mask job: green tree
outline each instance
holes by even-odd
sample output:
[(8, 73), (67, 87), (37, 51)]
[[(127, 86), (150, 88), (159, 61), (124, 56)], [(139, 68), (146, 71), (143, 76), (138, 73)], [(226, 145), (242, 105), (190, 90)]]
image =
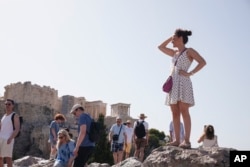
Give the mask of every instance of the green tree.
[(152, 151), (153, 150), (156, 148), (161, 147), (159, 146), (164, 145), (164, 142), (161, 141), (164, 141), (165, 137), (166, 136), (164, 132), (160, 132), (159, 130), (155, 129), (150, 129), (149, 132), (149, 141), (148, 145), (145, 149), (145, 153), (144, 158), (145, 158), (150, 155), (150, 154)]
[(164, 140), (166, 136), (164, 132), (162, 131), (161, 133), (159, 130), (155, 129), (150, 129), (149, 132), (149, 134), (153, 134), (157, 137), (158, 137), (159, 140)]
[(112, 152), (110, 150), (110, 143), (108, 141), (108, 137), (107, 139), (108, 134), (108, 130), (107, 130), (105, 125), (104, 124), (104, 117), (103, 115), (99, 115), (98, 122), (100, 122), (101, 126), (101, 133), (99, 141), (97, 142), (95, 147), (94, 152), (88, 162), (89, 163), (95, 162), (100, 163), (104, 163), (113, 164), (113, 159)]

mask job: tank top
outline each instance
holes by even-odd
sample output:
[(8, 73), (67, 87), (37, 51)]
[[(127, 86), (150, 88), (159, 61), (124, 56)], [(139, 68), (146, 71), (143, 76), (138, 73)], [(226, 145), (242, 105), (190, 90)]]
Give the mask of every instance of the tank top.
[(10, 113), (12, 114), (6, 115), (6, 114), (2, 117), (1, 122), (0, 137), (0, 138), (8, 140), (7, 139), (12, 135), (13, 131), (13, 127), (11, 118), (13, 113), (15, 112)]

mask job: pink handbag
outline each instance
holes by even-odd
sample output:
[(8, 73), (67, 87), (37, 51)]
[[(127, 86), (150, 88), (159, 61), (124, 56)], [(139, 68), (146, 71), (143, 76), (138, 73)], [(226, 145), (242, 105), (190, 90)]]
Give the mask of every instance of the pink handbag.
[(167, 79), (165, 83), (164, 83), (162, 88), (164, 92), (168, 93), (172, 90), (173, 82), (171, 74)]
[[(162, 90), (167, 93), (168, 93), (172, 90), (173, 82), (172, 76), (170, 75), (167, 79), (163, 85)], [(177, 61), (181, 55), (186, 49), (186, 47), (179, 55), (175, 62), (174, 66), (176, 66), (177, 62)]]

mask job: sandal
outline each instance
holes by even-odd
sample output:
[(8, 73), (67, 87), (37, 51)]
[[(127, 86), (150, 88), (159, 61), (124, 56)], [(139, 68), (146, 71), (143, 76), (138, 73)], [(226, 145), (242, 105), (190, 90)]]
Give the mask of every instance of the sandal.
[(181, 143), (179, 146), (180, 148), (187, 149), (191, 149), (191, 143), (189, 142), (190, 143), (183, 142), (185, 143)]
[(178, 147), (179, 145), (179, 143), (175, 141), (173, 142), (167, 143), (166, 146), (173, 146)]

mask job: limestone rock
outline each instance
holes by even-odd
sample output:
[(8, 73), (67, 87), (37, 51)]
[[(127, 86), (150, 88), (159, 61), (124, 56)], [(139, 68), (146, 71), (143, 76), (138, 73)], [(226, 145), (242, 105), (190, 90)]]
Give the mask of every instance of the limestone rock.
[(230, 159), (229, 161), (229, 156), (230, 150), (234, 150), (236, 149), (226, 148), (210, 148), (202, 149), (204, 148), (183, 149), (178, 147), (170, 146), (162, 146), (158, 148), (152, 151), (152, 152), (146, 159), (143, 163), (143, 167), (197, 167), (229, 167)]
[(54, 162), (53, 161), (45, 160), (43, 158), (28, 156), (26, 156), (22, 158), (14, 161), (14, 167), (52, 167)]
[[(135, 158), (131, 157), (123, 161), (117, 165), (113, 165), (112, 167), (152, 167), (216, 167), (229, 167), (230, 160), (229, 159), (229, 152), (236, 149), (228, 148), (207, 148), (205, 149), (201, 148), (183, 149), (178, 147), (168, 146), (162, 146), (152, 151), (152, 153), (145, 159), (143, 163), (142, 163)], [(14, 161), (14, 167), (52, 167), (54, 162), (54, 161), (45, 160), (41, 158), (27, 156), (20, 159)], [(88, 165), (88, 167), (110, 167), (110, 165), (106, 163), (101, 164), (96, 162)]]
[(120, 166), (125, 167), (133, 167), (131, 166), (136, 167), (141, 167), (142, 163), (140, 161), (133, 157), (126, 159), (125, 160), (121, 162)]

